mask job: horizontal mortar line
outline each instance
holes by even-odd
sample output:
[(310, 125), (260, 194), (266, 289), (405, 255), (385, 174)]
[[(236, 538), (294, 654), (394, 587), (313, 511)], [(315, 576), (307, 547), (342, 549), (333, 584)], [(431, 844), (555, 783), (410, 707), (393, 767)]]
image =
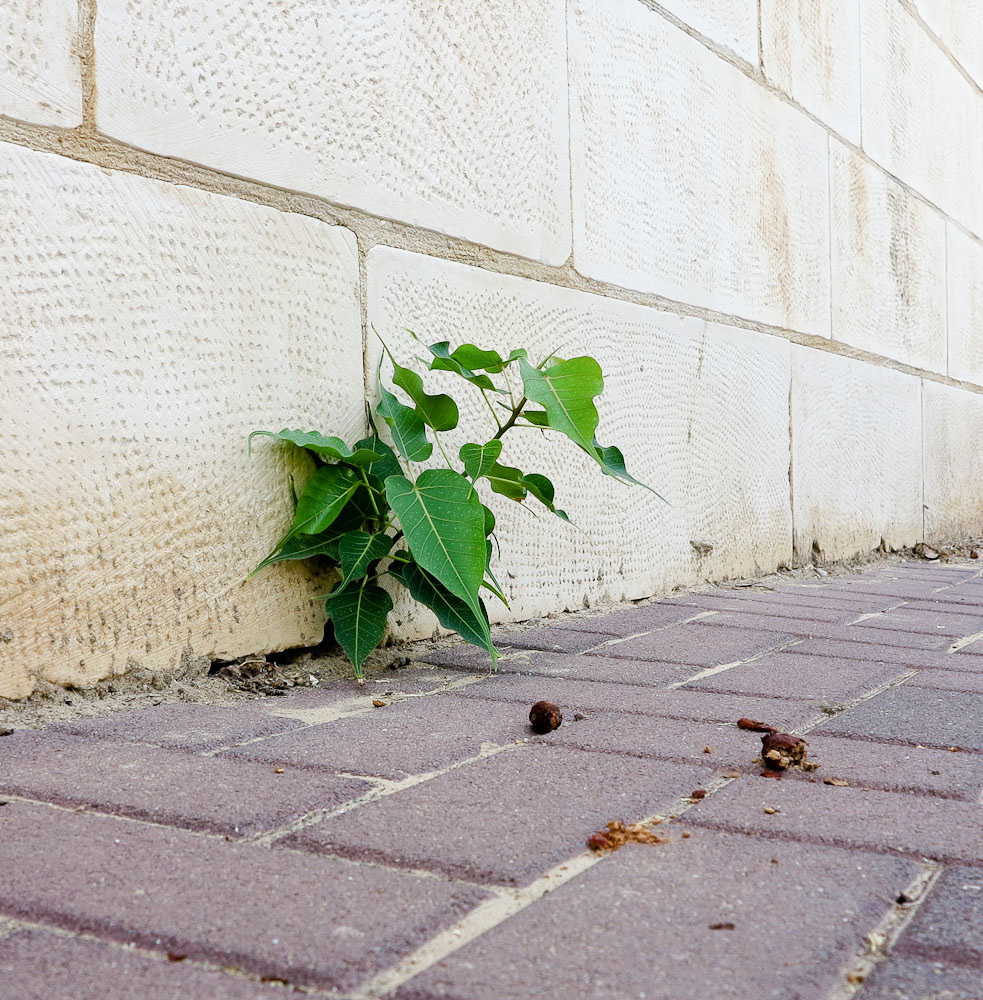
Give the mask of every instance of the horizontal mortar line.
[[(747, 829), (729, 825), (720, 820), (690, 820), (697, 828), (732, 834), (758, 837), (788, 843), (805, 844), (822, 847), (832, 847), (882, 856), (901, 857), (919, 861), (931, 860), (946, 865), (958, 865), (983, 869), (983, 858), (948, 854), (942, 851), (939, 856), (930, 857), (923, 851), (913, 848), (882, 846), (871, 843), (861, 843), (834, 835), (824, 836), (766, 828)], [(891, 793), (900, 795), (905, 793)]]
[[(354, 993), (355, 1000), (378, 1000), (400, 987), (409, 980), (501, 924), (557, 888), (577, 877), (607, 858), (610, 852), (586, 851), (554, 866), (528, 886), (507, 890), (499, 897), (482, 903), (455, 924), (440, 933), (390, 968), (372, 978)], [(640, 821), (668, 826), (697, 803), (687, 796), (678, 800), (665, 811), (651, 815)], [(712, 782), (707, 790), (708, 796), (725, 787), (734, 779), (722, 778)], [(656, 850), (666, 845), (652, 845)]]
[(748, 657), (727, 663), (703, 669), (687, 679), (671, 683), (667, 689), (673, 691), (707, 678), (730, 670), (742, 665), (755, 662), (770, 655), (783, 651), (806, 640), (796, 637), (786, 642)]
[[(0, 911), (0, 919), (8, 919), (14, 928), (8, 933), (14, 933), (19, 930), (33, 930), (68, 940), (79, 940), (109, 947), (124, 954), (133, 955), (168, 965), (172, 964), (165, 950), (124, 942), (112, 937), (103, 937), (92, 931), (77, 931), (52, 923), (41, 921), (36, 918), (26, 919), (19, 917), (4, 918)], [(260, 976), (235, 966), (222, 965), (199, 958), (188, 957), (180, 961), (180, 967), (194, 967), (205, 971), (223, 974), (234, 978), (259, 984), (264, 981)], [(303, 986), (303, 994), (308, 995), (329, 997), (333, 1000), (351, 1000), (346, 994), (311, 986)], [(0, 939), (7, 935), (0, 927)], [(271, 1000), (278, 995), (271, 991)]]
[[(309, 216), (330, 225), (345, 226), (357, 236), (361, 253), (378, 246), (390, 247), (508, 275), (709, 322), (757, 332), (830, 353), (983, 395), (983, 387), (948, 375), (927, 370), (850, 345), (826, 335), (806, 333), (590, 278), (581, 274), (569, 263), (556, 267), (422, 227), (385, 218), (357, 208), (340, 206), (319, 196), (296, 191), (132, 147), (100, 135), (36, 125), (0, 116), (0, 140), (98, 166), (258, 204), (280, 211)], [(951, 223), (979, 242), (983, 241), (952, 218)], [(67, 138), (84, 149), (58, 148)], [(120, 157), (123, 153), (142, 162), (137, 166)], [(923, 198), (936, 212), (940, 209)]]
[(882, 961), (911, 921), (940, 876), (944, 866), (936, 862), (923, 861), (919, 872), (902, 892), (908, 903), (893, 902), (881, 918), (866, 936), (861, 950), (841, 968), (838, 983), (827, 996), (825, 1000), (849, 1000), (857, 994), (878, 963)]
[(581, 651), (576, 655), (581, 655), (611, 646), (615, 646), (635, 639), (665, 631), (678, 625), (688, 624), (701, 619), (719, 613), (711, 610), (695, 613), (690, 617), (636, 633), (623, 637), (615, 637), (607, 639), (594, 646)]
[[(917, 742), (904, 740), (899, 738), (883, 737), (867, 734), (860, 734), (848, 732), (838, 732), (834, 730), (824, 731), (821, 735), (833, 738), (849, 740), (859, 743), (870, 743), (887, 746), (911, 749), (926, 749), (952, 752), (949, 745), (929, 742)], [(983, 756), (983, 749), (972, 747), (959, 747), (957, 752), (973, 758)], [(950, 692), (957, 694), (961, 692)]]
[(395, 781), (388, 779), (376, 779), (386, 784), (381, 784), (358, 797), (347, 801), (337, 806), (314, 810), (280, 827), (256, 835), (247, 842), (262, 847), (270, 847), (279, 840), (327, 820), (354, 810), (362, 806), (396, 794), (407, 789), (428, 782), (467, 765), (506, 752), (523, 749), (527, 743), (513, 743), (499, 745), (490, 744), (476, 755), (453, 763), (447, 767)]

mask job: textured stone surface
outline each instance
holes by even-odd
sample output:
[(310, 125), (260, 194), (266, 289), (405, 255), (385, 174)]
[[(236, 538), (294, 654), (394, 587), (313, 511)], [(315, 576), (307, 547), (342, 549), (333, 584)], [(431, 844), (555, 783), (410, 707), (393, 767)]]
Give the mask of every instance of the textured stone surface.
[(573, 6), (570, 41), (572, 171), (574, 199), (574, 261), (578, 270), (593, 278), (797, 330), (824, 335), (829, 333), (827, 160), (826, 134), (814, 123), (636, 0), (579, 0)]
[(978, 932), (983, 922), (983, 870), (976, 868), (957, 868), (944, 870), (896, 944), (895, 951), (928, 959), (941, 952), (954, 962), (967, 965), (983, 966), (983, 939)]
[(891, 854), (898, 852), (950, 862), (983, 862), (983, 840), (978, 836), (983, 813), (981, 805), (938, 798), (918, 798), (890, 792), (795, 781), (768, 781), (743, 777), (699, 803), (687, 813), (687, 822), (733, 831), (750, 832), (770, 837), (861, 848)]
[(246, 438), (251, 429), (306, 425), (349, 436), (363, 429), (361, 342), (354, 238), (343, 229), (236, 200), (102, 169), (4, 144), (0, 148), (0, 212), (6, 218), (0, 264), (0, 358), (5, 372), (2, 408), (5, 448), (0, 506), (0, 629), (13, 631), (0, 666), (0, 697), (29, 693), (36, 674), (51, 682), (84, 684), (138, 665), (150, 670), (173, 669), (197, 656), (225, 659), (249, 652), (316, 643), (323, 632), (323, 611), (310, 600), (324, 584), (296, 563), (276, 566), (246, 583), (245, 577), (281, 535), (291, 516), (290, 476), (302, 481), (308, 466), (265, 443), (247, 457)]
[(322, 196), (331, 200), (559, 265), (569, 256), (569, 198), (564, 4), (559, 0), (533, 0), (518, 7), (508, 0), (441, 7), (415, 0), (334, 0), (272, 12), (262, 0), (205, 9), (170, 0), (102, 0), (97, 27), (99, 128), (133, 145)]
[(919, 634), (947, 636), (954, 640), (983, 633), (983, 613), (975, 615), (961, 613), (949, 614), (943, 609), (928, 611), (908, 608), (904, 606), (863, 620), (859, 627), (866, 629), (882, 629), (898, 631), (908, 631)]
[[(979, 235), (983, 226), (983, 148), (980, 141), (979, 91), (964, 78), (911, 14), (896, 0), (861, 0), (862, 125), (864, 150), (885, 169), (907, 183)], [(958, 137), (959, 141), (932, 141), (927, 137)]]
[(281, 826), (314, 810), (336, 806), (367, 792), (372, 785), (350, 778), (286, 771), (271, 778), (272, 766), (198, 756), (179, 751), (87, 740), (56, 733), (23, 732), (4, 738), (0, 760), (0, 792), (68, 806), (91, 806), (101, 812), (238, 837)]
[[(743, 660), (786, 644), (792, 637), (766, 630), (716, 628), (711, 631), (706, 630), (704, 622), (712, 622), (716, 615), (696, 623), (679, 625), (601, 647), (597, 654), (609, 657), (690, 664), (706, 668)], [(785, 619), (774, 619), (778, 629)]]
[[(788, 344), (777, 338), (681, 318), (660, 311), (387, 248), (374, 248), (368, 258), (369, 320), (405, 361), (420, 353), (405, 331), (408, 327), (427, 343), (448, 339), (507, 349), (522, 346), (543, 357), (555, 350), (567, 358), (590, 352), (606, 372), (598, 441), (622, 446), (630, 472), (670, 501), (606, 477), (570, 442), (525, 431), (507, 435), (502, 462), (550, 476), (557, 486), (557, 503), (582, 530), (543, 515), (537, 522), (519, 505), (479, 487), (497, 517), (503, 585), (512, 611), (493, 600), (488, 610), (495, 620), (522, 619), (593, 603), (645, 597), (672, 586), (772, 567), (789, 558), (791, 525), (788, 492)], [(466, 441), (486, 440), (496, 429), (481, 398), (463, 395), (461, 428), (442, 436), (452, 454)], [(402, 605), (395, 617), (398, 636), (430, 635), (437, 623), (431, 615)], [(429, 382), (434, 388), (458, 390), (459, 378), (437, 371)], [(713, 551), (702, 556), (692, 541), (711, 543)]]
[(978, 333), (983, 327), (983, 243), (947, 223), (947, 305), (948, 373), (955, 378), (981, 385), (983, 381), (983, 342)]
[(831, 275), (833, 339), (923, 369), (945, 373), (947, 362), (946, 321), (946, 223), (943, 216), (923, 203), (878, 169), (837, 141), (830, 140)]
[(911, 686), (954, 691), (973, 692), (983, 695), (983, 673), (974, 673), (945, 670), (922, 670), (906, 683)]
[[(548, 984), (548, 996), (557, 1000), (619, 1000), (643, 996), (648, 1000), (729, 1000), (826, 996), (861, 940), (917, 871), (910, 861), (812, 846), (797, 846), (794, 851), (762, 840), (696, 831), (685, 841), (670, 826), (671, 845), (627, 847), (415, 978), (394, 995), (400, 1000), (527, 1000), (531, 984)], [(803, 885), (823, 885), (804, 905)], [(733, 929), (710, 929), (716, 923), (733, 923)]]
[(66, 938), (38, 930), (24, 930), (0, 941), (0, 982), (5, 995), (18, 1000), (176, 1000), (195, 997), (211, 1000), (283, 1000), (285, 994), (276, 987), (181, 962), (172, 962), (92, 940)]
[(906, 668), (879, 663), (859, 664), (849, 660), (827, 658), (815, 656), (794, 656), (787, 653), (770, 654), (719, 673), (690, 682), (689, 687), (712, 691), (780, 697), (793, 691), (796, 697), (834, 702), (849, 701), (901, 675)]
[[(184, 831), (12, 802), (0, 810), (0, 910), (12, 916), (59, 926), (166, 953), (171, 952), (295, 984), (346, 990), (391, 964), (470, 910), (484, 896), (480, 890), (400, 873), (206, 838)], [(366, 918), (367, 903), (384, 899)]]
[(493, 704), (476, 709), (473, 701), (448, 694), (387, 705), (363, 715), (345, 718), (246, 745), (229, 752), (235, 758), (399, 779), (412, 774), (430, 772), (478, 754), (485, 744), (508, 744), (531, 735), (527, 708)]
[[(924, 430), (925, 520), (927, 537), (935, 539), (962, 539), (983, 533), (983, 506), (979, 500), (983, 491), (983, 468), (979, 460), (983, 447), (983, 396), (957, 388), (926, 381), (923, 386)], [(979, 341), (981, 326), (976, 328), (974, 336)], [(979, 260), (983, 267), (983, 254)]]
[(979, 85), (983, 87), (983, 11), (977, 4), (963, 0), (914, 0), (914, 6), (930, 28), (940, 39), (954, 57)]
[(852, 708), (818, 727), (817, 731), (941, 747), (955, 746), (967, 750), (983, 750), (983, 693), (977, 694), (910, 687), (906, 685), (893, 688)]
[(213, 706), (173, 703), (165, 705), (120, 712), (93, 719), (82, 719), (54, 724), (50, 729), (82, 736), (94, 737), (117, 741), (154, 744), (159, 747), (204, 751), (288, 731), (302, 725), (297, 719), (275, 717), (253, 706)]
[(734, 0), (724, 5), (711, 0), (665, 0), (659, 5), (714, 42), (731, 49), (736, 54), (756, 66), (758, 59), (757, 9), (754, 0)]
[(860, 661), (876, 661), (903, 664), (918, 669), (931, 668), (958, 671), (983, 671), (983, 656), (950, 653), (864, 642), (850, 642), (848, 632), (842, 640), (818, 638), (803, 641), (787, 648), (790, 654), (812, 654), (848, 658)]
[(710, 595), (695, 595), (682, 600), (690, 600), (695, 607), (708, 609), (716, 611), (743, 612), (761, 616), (832, 622), (850, 622), (861, 614), (855, 606), (838, 608), (780, 600), (754, 600), (765, 595), (742, 595), (738, 592), (723, 592)]
[(612, 818), (631, 823), (667, 809), (710, 777), (708, 768), (536, 745), (502, 753), (463, 766), (437, 778), (307, 828), (283, 841), (285, 845), (412, 868), (438, 871), (454, 877), (499, 884), (525, 884), (562, 861), (585, 852), (588, 837)]
[(915, 959), (899, 957), (890, 957), (876, 968), (865, 984), (862, 994), (862, 1000), (979, 1000), (980, 970), (973, 967), (956, 967), (946, 961), (922, 961)]
[(769, 80), (845, 138), (854, 143), (860, 142), (860, 29), (859, 8), (855, 0), (831, 0), (818, 4), (810, 0), (761, 0), (761, 21), (762, 67)]
[(792, 439), (792, 491), (796, 551), (806, 557), (816, 544), (827, 558), (846, 557), (876, 548), (883, 537), (890, 546), (910, 545), (920, 539), (922, 531), (921, 431), (919, 381), (914, 377), (800, 346), (793, 346), (791, 409)]
[(44, 125), (74, 127), (82, 121), (81, 73), (78, 40), (78, 5), (57, 0), (5, 0), (0, 13), (0, 37), (4, 40), (0, 52), (0, 114)]

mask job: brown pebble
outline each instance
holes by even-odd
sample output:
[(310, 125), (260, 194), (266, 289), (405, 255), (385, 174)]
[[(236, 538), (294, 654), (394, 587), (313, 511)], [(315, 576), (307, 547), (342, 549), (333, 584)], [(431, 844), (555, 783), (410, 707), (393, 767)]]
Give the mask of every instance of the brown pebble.
[(387, 706), (388, 703), (384, 700), (380, 699), (375, 699), (372, 703), (373, 707), (379, 708)]
[(285, 773), (284, 772), (284, 768), (282, 767), (278, 767), (274, 768), (274, 773), (279, 774)]
[(700, 800), (704, 798), (707, 794), (706, 790), (701, 789), (697, 789), (690, 793), (690, 798), (694, 800)]
[(681, 835), (683, 840), (684, 839), (689, 839), (692, 835), (690, 831), (684, 831)]
[(538, 734), (545, 734), (555, 730), (561, 725), (563, 717), (560, 708), (552, 703), (544, 700), (534, 704), (529, 713), (529, 719), (532, 729)]
[(712, 753), (711, 747), (709, 746), (705, 746), (703, 752), (704, 754), (708, 754)]
[(775, 731), (762, 737), (762, 759), (766, 768), (774, 770), (783, 770), (795, 766), (802, 767), (806, 762), (808, 753), (807, 749), (808, 745), (806, 741), (800, 737)]
[(776, 813), (778, 811), (773, 807), (768, 806), (764, 808), (764, 813), (771, 815)]
[(779, 860), (778, 859), (773, 857), (770, 863), (772, 864), (776, 864), (776, 866), (779, 862)]

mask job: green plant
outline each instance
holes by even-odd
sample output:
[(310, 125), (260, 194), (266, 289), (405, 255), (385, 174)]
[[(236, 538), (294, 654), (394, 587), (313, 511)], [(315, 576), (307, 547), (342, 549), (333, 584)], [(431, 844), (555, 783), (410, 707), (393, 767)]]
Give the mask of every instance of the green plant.
[[(337, 567), (337, 580), (325, 602), (337, 638), (360, 678), (366, 657), (383, 640), (393, 599), (379, 581), (386, 576), (435, 613), (441, 624), (498, 659), (481, 590), (508, 604), (491, 569), (495, 516), (480, 498), (478, 485), (520, 503), (532, 498), (563, 521), (568, 516), (554, 505), (554, 486), (546, 476), (500, 463), (505, 435), (519, 427), (562, 433), (594, 460), (601, 472), (627, 483), (643, 485), (628, 474), (620, 449), (599, 444), (595, 436), (599, 416), (594, 401), (603, 391), (603, 376), (598, 361), (586, 356), (563, 360), (551, 355), (533, 366), (525, 350), (513, 350), (507, 357), (466, 343), (452, 350), (447, 341), (426, 345), (431, 357), (427, 370), (455, 373), (483, 396), (497, 428), (488, 441), (460, 446), (458, 472), (439, 435), (458, 427), (459, 409), (451, 395), (427, 393), (420, 374), (399, 364), (385, 346), (393, 371), (391, 381), (408, 402), (403, 402), (379, 380), (379, 402), (374, 411), (386, 426), (392, 446), (385, 442), (370, 411), (373, 433), (352, 445), (312, 430), (253, 431), (250, 439), (263, 434), (308, 451), (317, 467), (301, 492), (291, 528), (253, 573), (279, 561), (325, 557)], [(426, 468), (414, 476), (412, 466), (430, 460), (435, 441), (446, 467)]]

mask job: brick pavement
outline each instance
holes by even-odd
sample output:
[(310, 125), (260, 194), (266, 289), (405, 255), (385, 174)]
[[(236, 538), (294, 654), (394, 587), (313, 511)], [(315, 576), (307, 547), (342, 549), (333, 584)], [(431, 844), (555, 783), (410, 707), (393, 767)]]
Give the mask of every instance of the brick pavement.
[[(415, 1000), (623, 999), (982, 1000), (983, 986), (983, 639), (983, 584), (974, 565), (907, 563), (824, 581), (788, 581), (771, 590), (722, 589), (508, 633), (498, 675), (475, 650), (451, 646), (365, 690), (340, 682), (230, 707), (171, 704), (0, 737), (0, 1000), (240, 1000), (298, 995)], [(787, 771), (779, 781), (761, 776), (759, 735), (735, 726), (744, 715), (806, 735), (818, 771)], [(655, 820), (663, 841), (595, 855), (585, 841), (608, 820)], [(544, 697), (561, 704), (566, 719), (559, 731), (535, 737), (525, 720), (529, 705)]]

